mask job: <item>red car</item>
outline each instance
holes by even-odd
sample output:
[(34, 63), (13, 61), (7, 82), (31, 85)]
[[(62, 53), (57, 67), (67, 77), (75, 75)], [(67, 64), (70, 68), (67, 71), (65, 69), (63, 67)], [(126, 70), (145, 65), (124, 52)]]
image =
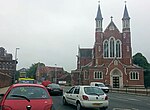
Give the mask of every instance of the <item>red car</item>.
[(52, 83), (48, 80), (46, 80), (42, 82), (42, 86), (43, 84), (45, 87), (49, 86), (47, 85)]
[(15, 84), (11, 86), (10, 86), (8, 90), (7, 90), (5, 94), (0, 94), (0, 110), (53, 110), (53, 103), (52, 99), (47, 90), (43, 85), (35, 84)]

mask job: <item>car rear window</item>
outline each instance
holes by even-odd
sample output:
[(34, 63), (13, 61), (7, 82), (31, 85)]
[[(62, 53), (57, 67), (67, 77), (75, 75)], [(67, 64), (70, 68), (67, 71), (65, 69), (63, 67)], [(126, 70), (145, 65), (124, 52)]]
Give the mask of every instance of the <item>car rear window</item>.
[(84, 90), (86, 94), (91, 95), (104, 95), (104, 93), (100, 88), (96, 87), (84, 87)]
[(36, 82), (33, 80), (20, 80), (19, 83), (27, 83), (34, 84)]
[(7, 97), (7, 99), (25, 99), (23, 98), (22, 97), (22, 96), (27, 98), (30, 99), (47, 99), (51, 97), (49, 96), (47, 91), (44, 89), (40, 87), (26, 86), (24, 87), (16, 87), (12, 89), (9, 93)]

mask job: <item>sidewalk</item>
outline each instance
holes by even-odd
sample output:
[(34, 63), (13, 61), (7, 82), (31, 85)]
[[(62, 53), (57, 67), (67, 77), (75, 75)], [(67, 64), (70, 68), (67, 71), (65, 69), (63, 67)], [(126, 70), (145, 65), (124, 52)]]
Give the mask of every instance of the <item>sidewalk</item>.
[(0, 94), (2, 94), (6, 92), (9, 87), (3, 87), (5, 88), (0, 88)]
[(146, 89), (136, 88), (122, 88), (124, 89), (117, 88), (113, 88), (109, 90), (111, 91), (109, 92), (113, 92), (124, 93), (135, 94), (139, 95), (143, 95), (150, 96), (150, 89)]

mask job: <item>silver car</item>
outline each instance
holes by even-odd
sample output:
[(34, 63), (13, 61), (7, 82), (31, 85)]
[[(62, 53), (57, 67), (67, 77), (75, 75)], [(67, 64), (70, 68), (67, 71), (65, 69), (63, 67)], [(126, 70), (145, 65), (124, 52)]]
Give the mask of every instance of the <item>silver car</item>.
[(108, 107), (109, 102), (108, 101), (108, 97), (100, 88), (89, 86), (74, 86), (72, 87), (71, 87), (69, 91), (66, 92), (63, 96), (63, 103), (64, 105), (69, 104), (75, 105), (77, 109), (78, 110), (82, 110), (83, 107), (88, 108), (99, 108), (101, 110), (106, 110)]

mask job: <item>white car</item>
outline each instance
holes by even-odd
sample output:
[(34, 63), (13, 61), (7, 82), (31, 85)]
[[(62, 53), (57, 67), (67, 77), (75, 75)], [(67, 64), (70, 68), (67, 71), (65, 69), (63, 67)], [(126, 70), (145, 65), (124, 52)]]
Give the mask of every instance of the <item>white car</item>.
[(108, 87), (103, 84), (105, 83), (97, 82), (92, 82), (91, 81), (90, 86), (96, 86), (101, 89), (106, 93), (110, 92), (109, 91), (109, 88)]
[(75, 110), (82, 110), (83, 107), (88, 108), (99, 108), (101, 110), (106, 110), (108, 108), (109, 100), (108, 102), (108, 97), (102, 90), (97, 87), (87, 86), (73, 86), (73, 87), (63, 95), (63, 103), (64, 105), (69, 104), (75, 105), (77, 109)]

